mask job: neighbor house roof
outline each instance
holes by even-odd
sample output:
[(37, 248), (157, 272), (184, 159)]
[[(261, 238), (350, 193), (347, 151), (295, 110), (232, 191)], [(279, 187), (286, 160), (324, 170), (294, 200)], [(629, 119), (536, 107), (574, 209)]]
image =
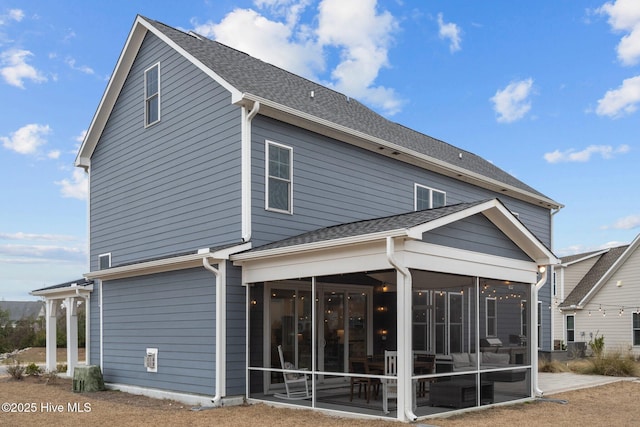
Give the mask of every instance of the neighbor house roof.
[(0, 301), (0, 310), (9, 312), (9, 320), (12, 322), (16, 322), (23, 319), (30, 319), (28, 318), (36, 319), (44, 315), (44, 302), (40, 301)]
[[(637, 238), (632, 244), (608, 249), (600, 252), (599, 258), (588, 272), (584, 276), (571, 292), (559, 306), (560, 309), (581, 308), (622, 264), (627, 259), (630, 252), (636, 248), (640, 240)], [(570, 257), (566, 257), (561, 260), (563, 265), (569, 263), (574, 260), (587, 258), (600, 251), (592, 252), (574, 255)]]
[(249, 55), (197, 34), (184, 32), (147, 18), (138, 16), (76, 160), (78, 166), (89, 167), (90, 158), (131, 66), (146, 34), (150, 31), (173, 47), (232, 93), (232, 101), (240, 105), (251, 106), (260, 103), (259, 113), (350, 142), (409, 163), (414, 163), (467, 182), (550, 208), (559, 208), (561, 205), (479, 156), (386, 119), (354, 99), (314, 82), (262, 61)]

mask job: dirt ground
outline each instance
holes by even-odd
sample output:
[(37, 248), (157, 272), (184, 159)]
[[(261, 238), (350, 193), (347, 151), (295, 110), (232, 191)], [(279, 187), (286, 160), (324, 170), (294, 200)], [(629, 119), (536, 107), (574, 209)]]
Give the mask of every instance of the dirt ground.
[[(109, 391), (81, 394), (72, 392), (71, 381), (67, 379), (58, 379), (55, 384), (46, 384), (43, 377), (30, 377), (18, 382), (8, 377), (1, 377), (0, 382), (0, 425), (23, 426), (45, 425), (52, 426), (79, 426), (116, 424), (120, 426), (152, 425), (157, 426), (306, 426), (357, 427), (364, 426), (379, 427), (400, 425), (390, 421), (364, 420), (332, 417), (305, 410), (274, 408), (262, 404), (195, 411), (189, 406), (172, 401), (147, 398), (116, 391)], [(491, 408), (445, 419), (432, 419), (419, 422), (424, 425), (451, 426), (528, 426), (574, 425), (595, 426), (604, 425), (627, 426), (637, 425), (640, 417), (640, 407), (637, 402), (640, 395), (640, 382), (622, 381), (607, 385), (554, 395), (548, 398), (567, 400), (566, 404), (542, 401)]]

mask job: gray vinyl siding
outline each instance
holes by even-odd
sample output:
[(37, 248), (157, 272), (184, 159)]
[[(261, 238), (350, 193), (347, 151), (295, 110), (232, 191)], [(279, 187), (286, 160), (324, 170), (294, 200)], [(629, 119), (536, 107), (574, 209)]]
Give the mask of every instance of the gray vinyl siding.
[(99, 366), (100, 364), (100, 291), (99, 284), (96, 283), (90, 297), (90, 308), (89, 319), (90, 325), (89, 350), (90, 351), (89, 358), (89, 364)]
[[(230, 94), (187, 60), (152, 35), (147, 35), (113, 110), (91, 160), (91, 209), (90, 214), (91, 270), (97, 269), (97, 255), (111, 252), (112, 266), (240, 241), (241, 232), (240, 217), (240, 133), (241, 113), (238, 107), (231, 105)], [(144, 70), (160, 61), (161, 121), (149, 127), (144, 128)]]
[(434, 244), (510, 258), (527, 261), (532, 261), (518, 246), (485, 217), (481, 213), (473, 216), (425, 233), (423, 241)]
[[(550, 246), (550, 221), (549, 210), (416, 167), (412, 165), (271, 119), (258, 115), (252, 124), (252, 177), (253, 241), (256, 246), (330, 225), (403, 213), (414, 210), (414, 183), (446, 192), (447, 205), (498, 197), (511, 210), (519, 214), (519, 218), (545, 245)], [(293, 148), (293, 215), (265, 211), (265, 140), (277, 142)]]
[(234, 267), (231, 262), (227, 262), (227, 279), (226, 294), (227, 304), (226, 329), (227, 333), (226, 354), (226, 396), (245, 395), (246, 362), (246, 289), (242, 284), (240, 267)]
[[(216, 350), (215, 319), (216, 313), (215, 276), (203, 268), (199, 268), (103, 282), (103, 304), (104, 362), (103, 373), (106, 382), (127, 384), (179, 392), (207, 395), (215, 395), (215, 354)], [(158, 348), (158, 373), (147, 372), (143, 364), (146, 348)]]

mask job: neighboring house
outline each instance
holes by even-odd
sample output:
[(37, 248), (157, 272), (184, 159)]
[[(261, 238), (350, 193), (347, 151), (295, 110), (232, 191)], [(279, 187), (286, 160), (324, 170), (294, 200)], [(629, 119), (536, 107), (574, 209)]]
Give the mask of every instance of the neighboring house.
[(44, 317), (45, 313), (44, 301), (0, 301), (0, 311), (8, 312), (10, 321), (13, 327), (15, 327), (19, 321), (28, 319), (36, 322)]
[(562, 259), (560, 265), (556, 267), (556, 299), (554, 305), (556, 312), (554, 327), (554, 341), (570, 346), (574, 343), (585, 343), (579, 347), (588, 347), (588, 343), (597, 336), (604, 336), (605, 350), (629, 351), (640, 357), (640, 252), (637, 248), (640, 244), (640, 235), (631, 244), (597, 251), (569, 256)]
[[(478, 156), (385, 119), (356, 100), (196, 34), (183, 32), (139, 15), (134, 24), (75, 162), (89, 175), (90, 268), (86, 283), (61, 285), (32, 292), (50, 300), (82, 297), (88, 299), (89, 363), (101, 366), (106, 382), (125, 390), (217, 405), (240, 400), (282, 402), (320, 409), (409, 420), (449, 410), (425, 404), (423, 391), (416, 396), (414, 383), (426, 384), (436, 376), (454, 376), (452, 384), (468, 397), (479, 376), (498, 370), (498, 379), (472, 400), (454, 403), (455, 407), (528, 399), (536, 392), (537, 348), (551, 348), (550, 310), (551, 291), (547, 281), (548, 267), (559, 262), (550, 250), (553, 213), (563, 206)], [(395, 386), (389, 413), (383, 413), (379, 397), (373, 408), (355, 398), (349, 404), (350, 365), (354, 359), (384, 355), (397, 350), (397, 377), (375, 378)], [(296, 400), (283, 383), (284, 364), (302, 369), (284, 378), (307, 376), (311, 398)], [(508, 352), (505, 364), (485, 365), (479, 351)], [(435, 371), (431, 362), (414, 363), (414, 355), (438, 354)], [(463, 369), (450, 363), (462, 353), (475, 361)], [(488, 336), (503, 346), (480, 347)]]

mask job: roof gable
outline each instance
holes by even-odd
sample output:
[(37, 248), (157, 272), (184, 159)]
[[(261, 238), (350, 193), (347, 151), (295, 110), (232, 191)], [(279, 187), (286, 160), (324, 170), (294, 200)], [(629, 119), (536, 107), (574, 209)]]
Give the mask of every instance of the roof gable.
[(409, 163), (415, 164), (442, 174), (549, 208), (560, 208), (559, 204), (479, 156), (385, 119), (359, 102), (321, 85), (291, 73), (219, 43), (193, 33), (188, 34), (139, 15), (134, 24), (76, 159), (76, 166), (89, 168), (91, 156), (147, 32), (153, 33), (230, 92), (234, 103), (249, 106), (257, 102), (261, 104), (260, 113), (310, 129)]
[(599, 259), (576, 286), (560, 305), (560, 309), (567, 308), (579, 308), (584, 306), (591, 300), (610, 278), (613, 274), (623, 266), (625, 262), (638, 247), (640, 244), (640, 235), (629, 245), (612, 248), (601, 254)]
[(540, 265), (555, 264), (559, 261), (554, 254), (510, 212), (498, 199), (491, 199), (474, 202), (457, 204), (434, 209), (411, 212), (403, 214), (354, 222), (327, 227), (261, 246), (245, 253), (232, 256), (233, 260), (241, 260), (313, 250), (378, 240), (388, 237), (405, 237), (416, 240), (421, 240), (424, 233), (469, 217), (478, 214), (484, 215), (532, 259)]

